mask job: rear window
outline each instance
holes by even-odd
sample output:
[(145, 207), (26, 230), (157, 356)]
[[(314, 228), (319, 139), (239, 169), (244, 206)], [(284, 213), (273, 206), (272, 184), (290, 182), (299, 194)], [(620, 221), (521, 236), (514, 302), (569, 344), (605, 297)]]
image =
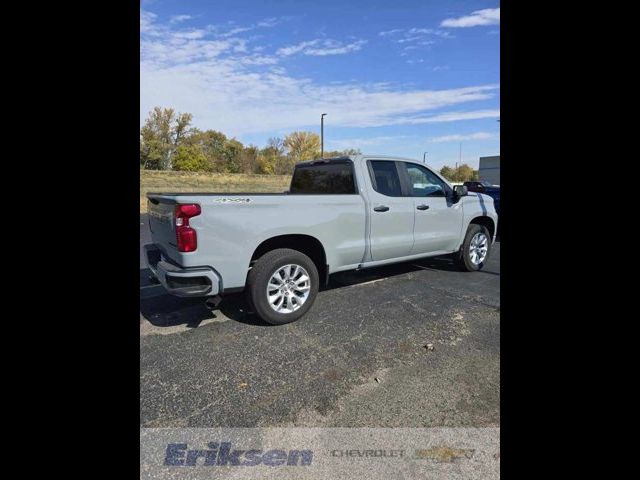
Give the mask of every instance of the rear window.
[(294, 171), (290, 190), (290, 194), (357, 194), (354, 180), (352, 162), (331, 162), (297, 166)]

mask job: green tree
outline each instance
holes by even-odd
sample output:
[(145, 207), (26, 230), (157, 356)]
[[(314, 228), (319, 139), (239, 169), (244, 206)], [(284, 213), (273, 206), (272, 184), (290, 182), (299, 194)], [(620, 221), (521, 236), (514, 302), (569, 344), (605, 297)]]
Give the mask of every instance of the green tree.
[(257, 161), (259, 153), (259, 147), (252, 145), (243, 148), (242, 152), (240, 154), (240, 158), (241, 172), (249, 174), (258, 173), (258, 165)]
[(173, 129), (173, 143), (176, 148), (180, 145), (185, 136), (189, 135), (189, 129), (193, 116), (189, 113), (182, 113), (177, 115)]
[(341, 154), (346, 156), (349, 155), (360, 155), (362, 154), (360, 150), (358, 149), (349, 148), (342, 151)]
[(199, 145), (179, 145), (176, 150), (173, 157), (173, 169), (180, 171), (189, 171), (193, 172), (200, 171), (211, 171), (210, 163)]
[(361, 155), (361, 151), (358, 149), (344, 149), (346, 150), (338, 151), (339, 150), (333, 151), (325, 151), (324, 154), (325, 158), (336, 157), (346, 156), (351, 155)]
[(146, 169), (158, 169), (163, 170), (172, 169), (172, 156), (189, 131), (192, 115), (187, 113), (178, 115), (172, 108), (155, 107), (149, 115), (140, 131), (140, 165)]
[(235, 139), (230, 139), (225, 142), (223, 149), (223, 155), (224, 161), (225, 173), (241, 173), (242, 169), (241, 167), (240, 156), (244, 148), (243, 144)]
[(257, 160), (258, 166), (258, 173), (271, 174), (281, 174), (286, 172), (288, 160), (285, 154), (285, 149), (283, 139), (276, 137), (270, 138), (266, 147), (260, 150)]

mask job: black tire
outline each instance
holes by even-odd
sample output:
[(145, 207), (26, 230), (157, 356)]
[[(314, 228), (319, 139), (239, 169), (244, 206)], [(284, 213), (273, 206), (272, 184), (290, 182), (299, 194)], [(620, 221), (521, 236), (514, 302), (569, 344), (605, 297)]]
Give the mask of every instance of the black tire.
[[(461, 270), (466, 271), (477, 271), (483, 268), (491, 252), (491, 244), (492, 240), (489, 232), (487, 228), (478, 224), (470, 224), (468, 228), (462, 245), (459, 251), (454, 256), (454, 261)], [(473, 263), (470, 256), (470, 245), (473, 238), (477, 233), (484, 233), (488, 240), (487, 243), (487, 252), (483, 261), (478, 264)]]
[[(274, 325), (280, 325), (293, 322), (301, 317), (310, 309), (316, 298), (319, 286), (319, 276), (316, 266), (308, 256), (296, 250), (284, 248), (268, 252), (258, 259), (250, 270), (247, 281), (247, 298), (254, 313), (267, 322)], [(295, 311), (288, 313), (281, 313), (274, 310), (269, 304), (266, 291), (268, 283), (276, 270), (290, 264), (299, 265), (305, 269), (310, 277), (310, 287), (308, 296), (302, 305)]]

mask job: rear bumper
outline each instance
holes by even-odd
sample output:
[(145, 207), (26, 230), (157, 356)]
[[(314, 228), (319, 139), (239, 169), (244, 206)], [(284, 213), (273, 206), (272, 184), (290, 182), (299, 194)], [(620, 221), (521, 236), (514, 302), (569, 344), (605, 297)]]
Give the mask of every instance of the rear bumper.
[(220, 293), (221, 280), (216, 272), (210, 267), (196, 267), (184, 268), (170, 261), (163, 256), (160, 249), (154, 244), (147, 244), (144, 247), (148, 265), (153, 274), (163, 286), (170, 294), (182, 297), (193, 297), (214, 296)]

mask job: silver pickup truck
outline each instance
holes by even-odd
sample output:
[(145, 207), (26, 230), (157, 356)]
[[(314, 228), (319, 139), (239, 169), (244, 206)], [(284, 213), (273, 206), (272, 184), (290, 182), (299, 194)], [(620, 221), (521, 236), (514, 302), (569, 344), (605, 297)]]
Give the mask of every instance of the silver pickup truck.
[(497, 217), (492, 197), (479, 193), (469, 193), (464, 186), (452, 186), (440, 175), (422, 163), (409, 159), (381, 156), (358, 155), (305, 162), (296, 164), (289, 191), (279, 194), (255, 193), (148, 193), (149, 224), (154, 244), (145, 245), (148, 264), (152, 272), (169, 293), (179, 296), (215, 297), (216, 302), (225, 294), (245, 291), (251, 308), (262, 319), (273, 324), (284, 324), (298, 319), (310, 309), (321, 285), (327, 283), (330, 274), (439, 255), (450, 255), (463, 270), (474, 271), (482, 268), (492, 247), (497, 229)]

